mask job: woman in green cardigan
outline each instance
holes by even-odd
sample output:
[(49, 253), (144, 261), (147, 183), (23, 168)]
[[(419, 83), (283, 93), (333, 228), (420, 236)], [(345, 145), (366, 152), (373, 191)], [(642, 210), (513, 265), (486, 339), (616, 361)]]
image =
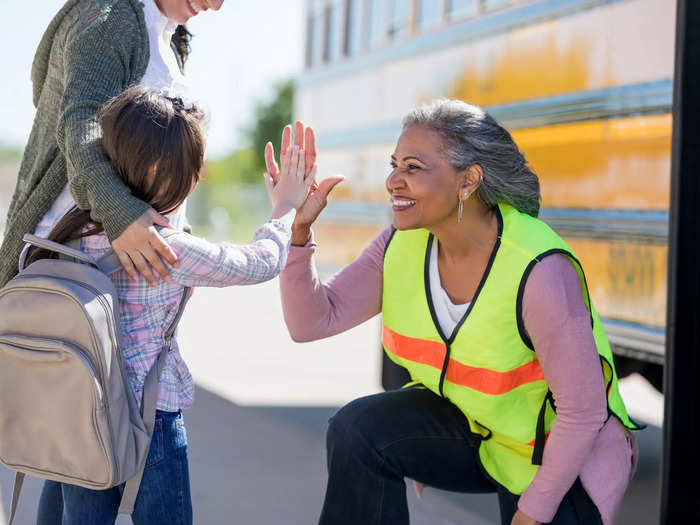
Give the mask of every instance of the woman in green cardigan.
[[(220, 8), (224, 0), (68, 0), (48, 26), (37, 49), (32, 68), (33, 98), (37, 113), (23, 157), (16, 187), (7, 217), (5, 235), (0, 251), (0, 286), (4, 286), (17, 272), (19, 255), (23, 247), (22, 236), (29, 231), (46, 238), (54, 225), (74, 205), (89, 211), (93, 221), (101, 223), (126, 271), (135, 279), (139, 274), (155, 285), (152, 268), (165, 279), (169, 275), (161, 257), (171, 264), (176, 262), (175, 254), (155, 230), (154, 224), (183, 227), (184, 213), (163, 217), (130, 191), (103, 152), (100, 129), (96, 116), (98, 109), (108, 100), (135, 84), (178, 95), (183, 87), (182, 70), (189, 51), (189, 34), (182, 24), (202, 11)], [(97, 490), (94, 498), (79, 501), (63, 493), (59, 484), (47, 481), (44, 486), (38, 512), (38, 524), (103, 523), (110, 510)], [(134, 513), (134, 523), (193, 522), (188, 482), (186, 491), (171, 490), (167, 487), (150, 487), (150, 502), (159, 499), (162, 508), (170, 509), (159, 517)], [(183, 436), (174, 428), (166, 430), (172, 435)], [(94, 518), (88, 522), (84, 520), (86, 511)], [(80, 517), (72, 512), (81, 508)], [(160, 44), (170, 41), (170, 48)]]
[[(218, 10), (224, 0), (68, 0), (49, 25), (37, 49), (32, 68), (33, 97), (36, 113), (31, 133), (23, 155), (15, 191), (9, 207), (4, 238), (0, 250), (0, 286), (4, 286), (18, 271), (18, 257), (23, 247), (22, 236), (29, 231), (47, 237), (52, 227), (73, 204), (91, 211), (92, 218), (102, 224), (126, 271), (134, 278), (141, 274), (154, 285), (156, 280), (150, 268), (166, 279), (168, 272), (160, 257), (173, 265), (177, 257), (155, 230), (153, 224), (168, 225), (168, 221), (131, 193), (122, 182), (102, 150), (95, 114), (102, 104), (132, 84), (143, 84), (160, 89), (178, 85), (189, 48), (189, 34), (183, 25), (190, 17), (208, 9)], [(170, 32), (172, 53), (159, 54), (158, 38)]]

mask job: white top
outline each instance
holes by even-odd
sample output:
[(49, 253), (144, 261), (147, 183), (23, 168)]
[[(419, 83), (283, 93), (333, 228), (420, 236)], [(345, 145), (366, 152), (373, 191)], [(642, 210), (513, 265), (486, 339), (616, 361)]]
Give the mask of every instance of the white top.
[(431, 297), (436, 315), (441, 328), (444, 335), (449, 339), (471, 303), (458, 304), (454, 304), (447, 293), (442, 286), (438, 266), (438, 243), (437, 238), (434, 238), (429, 261), (429, 273)]
[[(177, 25), (162, 14), (153, 0), (142, 0), (144, 7), (144, 17), (149, 39), (149, 62), (145, 73), (139, 84), (162, 92), (169, 95), (183, 96), (187, 94), (184, 78), (179, 69), (174, 53), (170, 47), (170, 42)], [(53, 228), (58, 222), (75, 204), (67, 184), (35, 228), (34, 234), (43, 238), (47, 238)], [(186, 206), (186, 200), (172, 217), (171, 221), (176, 229), (180, 230), (184, 225)]]

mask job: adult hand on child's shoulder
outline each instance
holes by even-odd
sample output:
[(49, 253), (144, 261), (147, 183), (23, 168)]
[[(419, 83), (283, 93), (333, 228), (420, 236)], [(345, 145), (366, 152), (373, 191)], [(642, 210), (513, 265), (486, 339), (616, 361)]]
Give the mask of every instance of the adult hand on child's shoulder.
[(124, 269), (132, 279), (138, 279), (139, 274), (143, 276), (151, 286), (155, 286), (158, 280), (153, 270), (165, 280), (170, 280), (169, 271), (161, 258), (162, 257), (171, 265), (176, 265), (177, 257), (175, 253), (155, 229), (154, 224), (165, 226), (170, 226), (169, 220), (151, 208), (130, 225), (123, 233), (112, 242), (112, 247), (119, 258)]

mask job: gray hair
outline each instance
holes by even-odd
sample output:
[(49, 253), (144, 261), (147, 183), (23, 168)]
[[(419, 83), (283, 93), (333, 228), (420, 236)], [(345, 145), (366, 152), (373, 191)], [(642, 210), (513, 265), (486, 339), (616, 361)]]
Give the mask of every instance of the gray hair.
[(509, 132), (481, 108), (456, 100), (440, 99), (411, 111), (403, 120), (403, 130), (414, 125), (422, 125), (437, 132), (441, 137), (445, 153), (454, 169), (460, 171), (476, 164), (482, 168), (483, 180), (476, 192), (477, 196), (484, 205), (490, 208), (500, 203), (508, 204), (522, 212), (537, 218), (539, 212), (541, 197), (538, 177), (529, 167), (526, 159), (513, 140)]

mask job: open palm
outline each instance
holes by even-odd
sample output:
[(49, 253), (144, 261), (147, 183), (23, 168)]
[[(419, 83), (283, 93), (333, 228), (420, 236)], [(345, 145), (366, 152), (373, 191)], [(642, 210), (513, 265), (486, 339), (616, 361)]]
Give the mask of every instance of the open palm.
[[(298, 210), (292, 229), (300, 231), (309, 229), (326, 205), (328, 196), (333, 187), (343, 180), (343, 176), (339, 175), (326, 178), (319, 183), (314, 182), (306, 200)], [(302, 149), (305, 154), (305, 164), (308, 175), (315, 166), (316, 154), (315, 133), (311, 127), (305, 127), (301, 121), (297, 121), (295, 125), (294, 144)], [(279, 180), (280, 171), (274, 155), (274, 147), (271, 142), (268, 142), (265, 149), (265, 159), (268, 172), (275, 183)], [(283, 129), (280, 151), (283, 156), (291, 145), (292, 135), (292, 127), (288, 125)]]

